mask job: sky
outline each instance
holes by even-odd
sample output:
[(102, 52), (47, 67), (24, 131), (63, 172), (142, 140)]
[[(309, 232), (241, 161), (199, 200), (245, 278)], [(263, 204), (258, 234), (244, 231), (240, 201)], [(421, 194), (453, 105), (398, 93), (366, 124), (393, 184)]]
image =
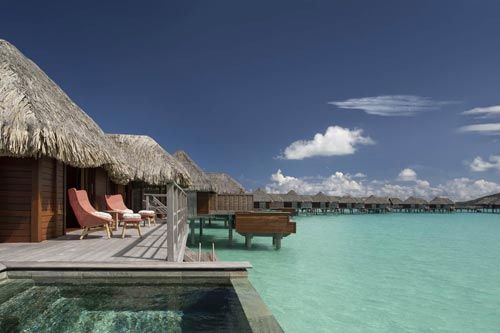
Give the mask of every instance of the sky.
[(273, 192), (295, 191), (311, 194), (321, 191), (334, 195), (414, 195), (430, 198), (439, 195), (462, 200), (500, 191), (500, 152), (498, 148), (500, 132), (500, 46), (499, 1), (292, 1), (217, 1), (3, 1), (0, 12), (0, 38), (8, 40), (36, 63), (87, 113), (108, 133), (146, 134), (152, 137), (171, 153), (183, 148), (205, 171), (229, 173), (249, 190), (261, 187)]

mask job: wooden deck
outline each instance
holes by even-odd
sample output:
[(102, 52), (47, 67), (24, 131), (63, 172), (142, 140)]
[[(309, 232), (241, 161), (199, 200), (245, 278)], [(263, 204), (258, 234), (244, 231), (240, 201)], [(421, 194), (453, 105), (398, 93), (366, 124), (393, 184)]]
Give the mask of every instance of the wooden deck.
[(73, 231), (64, 236), (39, 243), (0, 243), (0, 262), (13, 261), (20, 262), (24, 261), (39, 262), (47, 262), (51, 261), (64, 262), (138, 262), (166, 261), (167, 256), (167, 224), (159, 222), (157, 226), (143, 227), (143, 238), (139, 238), (136, 230), (132, 229), (128, 230), (124, 239), (121, 238), (121, 230), (115, 231), (111, 239), (107, 239), (104, 232), (96, 232), (79, 241), (80, 231)]

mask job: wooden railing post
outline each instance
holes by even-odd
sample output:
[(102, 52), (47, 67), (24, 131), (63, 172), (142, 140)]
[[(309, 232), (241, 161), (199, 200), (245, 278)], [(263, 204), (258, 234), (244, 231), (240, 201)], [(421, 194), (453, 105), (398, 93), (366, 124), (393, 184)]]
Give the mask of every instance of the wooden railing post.
[(176, 238), (174, 234), (174, 226), (175, 222), (174, 217), (174, 204), (173, 206), (174, 198), (174, 184), (168, 184), (167, 187), (167, 261), (171, 261), (171, 262), (175, 261), (175, 246)]

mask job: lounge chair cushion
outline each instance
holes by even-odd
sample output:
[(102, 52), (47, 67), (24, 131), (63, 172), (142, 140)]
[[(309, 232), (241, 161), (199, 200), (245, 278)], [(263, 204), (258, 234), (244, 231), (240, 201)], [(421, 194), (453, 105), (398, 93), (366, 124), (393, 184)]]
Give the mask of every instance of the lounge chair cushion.
[(134, 213), (133, 210), (127, 209), (122, 209), (124, 210), (120, 210), (119, 209), (120, 213), (125, 214), (132, 214)]
[(155, 211), (151, 210), (140, 210), (138, 213), (142, 215), (144, 215), (149, 216), (147, 215), (153, 216), (155, 215)]
[(96, 212), (92, 212), (91, 214), (97, 217), (109, 219), (113, 219), (112, 218), (111, 214), (105, 212), (101, 212), (95, 211)]
[(141, 219), (141, 215), (140, 214), (132, 213), (125, 213), (124, 215), (123, 213), (123, 218), (126, 219)]

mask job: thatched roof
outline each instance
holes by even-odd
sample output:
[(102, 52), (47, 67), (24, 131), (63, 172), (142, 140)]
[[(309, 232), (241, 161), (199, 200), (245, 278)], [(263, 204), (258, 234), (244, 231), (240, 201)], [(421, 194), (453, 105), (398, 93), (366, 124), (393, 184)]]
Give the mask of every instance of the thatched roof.
[(253, 192), (253, 198), (254, 202), (272, 202), (273, 200), (271, 195), (262, 190), (262, 189), (259, 188)]
[(270, 194), (269, 194), (272, 200), (272, 202), (284, 202), (284, 201), (283, 197), (280, 194), (272, 193)]
[(190, 190), (204, 192), (210, 192), (215, 191), (212, 186), (210, 180), (203, 170), (193, 161), (185, 151), (179, 150), (172, 155), (188, 170), (191, 177), (192, 182), (188, 189)]
[(356, 198), (348, 195), (346, 196), (344, 196), (340, 197), (338, 202), (344, 204), (352, 204), (361, 203), (364, 201), (360, 198)]
[(325, 203), (330, 202), (330, 198), (321, 192), (320, 192), (313, 196), (312, 197), (312, 201), (314, 202)]
[(425, 205), (429, 203), (425, 200), (421, 198), (418, 198), (411, 196), (410, 197), (406, 199), (403, 203), (405, 204), (416, 205)]
[(292, 190), (287, 193), (280, 196), (283, 198), (284, 202), (302, 202), (302, 198), (294, 191)]
[(300, 196), (302, 200), (302, 202), (306, 202), (310, 203), (308, 202), (312, 203), (313, 201), (313, 200), (312, 196), (308, 195), (300, 195)]
[(185, 187), (190, 185), (191, 181), (189, 173), (184, 166), (180, 163), (159, 145), (155, 140), (148, 136), (142, 135), (108, 134), (107, 136), (115, 143), (127, 158), (127, 162), (132, 170), (132, 180), (144, 182), (153, 185), (164, 185), (173, 181), (181, 186)]
[(448, 198), (436, 197), (430, 201), (429, 204), (434, 205), (454, 205), (454, 202)]
[(389, 198), (389, 202), (390, 201), (392, 205), (399, 205), (403, 204), (403, 200), (402, 200), (398, 198), (394, 197), (395, 198)]
[(21, 157), (32, 157), (37, 158), (44, 156), (54, 158), (66, 164), (80, 168), (91, 168), (103, 166), (115, 182), (124, 184), (128, 182), (128, 171), (115, 153), (114, 147), (97, 124), (69, 98), (67, 94), (54, 82), (33, 62), (27, 58), (16, 48), (6, 41), (0, 39), (0, 156)]
[(338, 196), (328, 196), (329, 202), (335, 203), (339, 203), (340, 199), (340, 197)]
[(364, 203), (367, 204), (373, 204), (378, 205), (389, 204), (389, 199), (385, 197), (379, 197), (372, 195), (366, 198), (365, 197)]
[(218, 194), (245, 194), (245, 188), (239, 183), (227, 174), (223, 173), (205, 173), (209, 179), (212, 186)]

